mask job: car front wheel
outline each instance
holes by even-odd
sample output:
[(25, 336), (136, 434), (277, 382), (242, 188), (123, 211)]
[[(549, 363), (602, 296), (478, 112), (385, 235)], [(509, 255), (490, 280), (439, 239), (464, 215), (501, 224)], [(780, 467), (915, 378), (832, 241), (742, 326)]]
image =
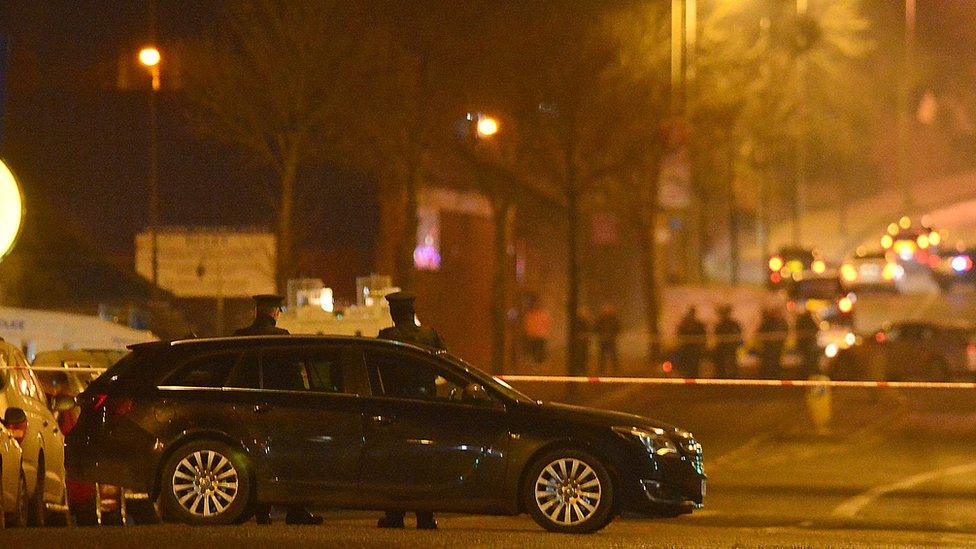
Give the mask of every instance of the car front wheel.
[(536, 523), (551, 532), (568, 533), (591, 533), (602, 529), (613, 519), (614, 501), (614, 488), (610, 474), (600, 460), (585, 451), (562, 449), (549, 452), (541, 456), (530, 465), (526, 476), (527, 480), (523, 495), (525, 507)]
[(178, 448), (168, 459), (162, 471), (160, 498), (165, 517), (169, 520), (192, 524), (205, 525), (230, 524), (235, 522), (246, 512), (250, 495), (250, 482), (245, 460), (241, 452), (219, 441), (197, 441)]

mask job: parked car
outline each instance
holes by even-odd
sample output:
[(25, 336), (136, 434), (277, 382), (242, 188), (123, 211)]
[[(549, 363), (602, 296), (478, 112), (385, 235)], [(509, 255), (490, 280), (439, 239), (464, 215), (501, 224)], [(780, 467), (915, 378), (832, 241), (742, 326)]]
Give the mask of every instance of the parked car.
[(867, 336), (860, 337), (855, 345), (838, 353), (830, 367), (831, 378), (842, 379), (948, 381), (956, 379), (973, 379), (976, 375), (976, 342), (973, 329), (920, 321), (895, 323)]
[[(49, 511), (52, 519), (66, 523), (67, 508), (64, 465), (64, 438), (52, 411), (34, 373), (30, 368), (24, 355), (17, 347), (0, 340), (0, 415), (5, 426), (16, 434), (22, 433), (20, 443), (23, 453), (21, 462), (28, 498), (28, 521), (30, 525), (43, 526), (47, 521)], [(51, 405), (65, 407), (73, 405), (71, 399), (59, 399)]]
[[(114, 485), (79, 481), (68, 476), (66, 483), (68, 494), (68, 505), (75, 523), (79, 525), (100, 525), (143, 524), (159, 522), (156, 510), (145, 494), (125, 491)], [(129, 351), (123, 350), (87, 349), (45, 351), (37, 353), (32, 366), (49, 401), (56, 396), (64, 396), (74, 399), (103, 371), (116, 362)], [(58, 412), (57, 420), (63, 434), (67, 435), (76, 424), (80, 413), (80, 407), (73, 406)]]
[(606, 526), (619, 511), (677, 515), (702, 504), (705, 488), (701, 446), (689, 432), (635, 415), (535, 401), (449, 354), (405, 344), (369, 338), (314, 336), (253, 336), (140, 344), (78, 396), (83, 411), (67, 442), (70, 476), (147, 492), (158, 499), (166, 519), (195, 524), (223, 524), (248, 520), (255, 502), (275, 504), (320, 504), (335, 508), (401, 509), (514, 515), (526, 511), (540, 526), (555, 532), (593, 532)]
[(25, 433), (26, 416), (17, 419), (12, 413), (10, 419), (11, 429), (0, 423), (0, 528), (11, 526), (18, 527), (26, 525), (28, 510), (28, 497), (25, 477), (22, 466), (22, 457), (23, 453), (18, 440), (22, 440)]

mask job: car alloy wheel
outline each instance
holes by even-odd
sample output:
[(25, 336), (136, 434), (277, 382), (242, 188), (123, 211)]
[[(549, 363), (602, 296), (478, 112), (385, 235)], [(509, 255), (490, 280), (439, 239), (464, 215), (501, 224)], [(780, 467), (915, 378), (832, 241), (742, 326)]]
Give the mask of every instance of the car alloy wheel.
[(535, 499), (539, 510), (555, 523), (567, 526), (573, 526), (588, 520), (599, 507), (601, 498), (601, 483), (592, 467), (577, 458), (561, 458), (547, 465), (538, 476), (535, 485)]
[(222, 512), (236, 500), (239, 490), (239, 473), (230, 460), (225, 456), (213, 450), (195, 451), (181, 460), (174, 471), (172, 479), (172, 490), (179, 504), (192, 515), (208, 517)]
[(251, 483), (246, 460), (242, 452), (222, 442), (203, 440), (189, 443), (177, 449), (168, 459), (162, 471), (160, 501), (164, 519), (193, 524), (210, 525), (235, 523), (246, 511), (251, 499)]
[(592, 533), (605, 527), (613, 518), (614, 493), (610, 474), (600, 460), (586, 452), (566, 449), (549, 452), (535, 460), (526, 473), (523, 500), (526, 509), (538, 524), (549, 531), (568, 533)]

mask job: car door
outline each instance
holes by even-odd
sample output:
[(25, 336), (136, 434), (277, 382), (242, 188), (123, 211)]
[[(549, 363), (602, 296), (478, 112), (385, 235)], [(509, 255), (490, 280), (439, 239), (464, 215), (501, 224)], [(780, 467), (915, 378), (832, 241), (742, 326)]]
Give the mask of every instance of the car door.
[(363, 444), (362, 395), (370, 389), (361, 361), (348, 361), (349, 348), (338, 344), (301, 347), (272, 347), (261, 349), (255, 358), (260, 369), (260, 391), (253, 393), (252, 418), (257, 429), (256, 438), (262, 440), (265, 469), (261, 475), (269, 481), (267, 488), (277, 493), (272, 497), (281, 500), (306, 500), (311, 493), (317, 496), (325, 494), (335, 501), (355, 498)]
[(497, 488), (503, 478), (508, 437), (505, 407), (498, 400), (474, 402), (461, 400), (465, 388), (473, 381), (457, 370), (431, 357), (401, 349), (363, 346), (363, 359), (369, 372), (373, 395), (365, 400), (365, 444), (360, 477), (363, 492), (392, 504), (411, 505), (457, 510), (486, 510), (500, 504), (502, 493)]
[(6, 357), (12, 366), (7, 377), (7, 406), (21, 407), (27, 415), (27, 433), (22, 444), (25, 451), (25, 473), (28, 477), (28, 486), (33, 487), (40, 463), (40, 455), (44, 455), (44, 474), (43, 485), (44, 501), (52, 503), (60, 503), (64, 490), (64, 438), (51, 410), (47, 407), (47, 401), (34, 373), (27, 364), (27, 360), (18, 352), (12, 352)]

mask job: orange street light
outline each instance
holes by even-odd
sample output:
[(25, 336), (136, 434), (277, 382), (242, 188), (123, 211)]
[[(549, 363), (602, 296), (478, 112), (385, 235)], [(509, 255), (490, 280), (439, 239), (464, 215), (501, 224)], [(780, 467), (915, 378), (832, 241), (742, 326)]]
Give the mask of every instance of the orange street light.
[(159, 50), (154, 47), (150, 46), (142, 49), (138, 55), (140, 63), (147, 67), (153, 67), (159, 64), (161, 57)]
[(499, 130), (499, 125), (497, 120), (489, 116), (480, 116), (477, 123), (477, 130), (479, 137), (486, 138), (494, 136)]
[(161, 61), (161, 55), (158, 49), (152, 46), (147, 46), (140, 50), (138, 54), (139, 62), (149, 70), (152, 78), (152, 86), (153, 90), (160, 90), (160, 76), (159, 65)]

